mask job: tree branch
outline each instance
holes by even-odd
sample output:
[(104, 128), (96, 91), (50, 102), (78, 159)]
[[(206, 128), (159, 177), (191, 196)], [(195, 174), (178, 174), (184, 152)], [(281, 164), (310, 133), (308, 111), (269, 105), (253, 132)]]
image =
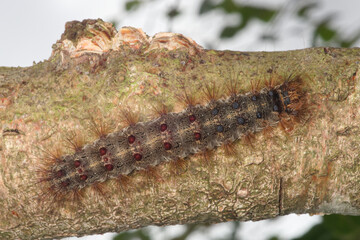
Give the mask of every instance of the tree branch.
[[(67, 23), (65, 32), (62, 37), (53, 47), (53, 53), (50, 59), (28, 68), (0, 68), (0, 111), (1, 127), (0, 148), (0, 239), (33, 239), (56, 238), (114, 231), (118, 232), (150, 225), (166, 225), (190, 223), (212, 223), (236, 220), (242, 221), (267, 219), (292, 213), (328, 214), (332, 213), (360, 215), (360, 204), (359, 105), (360, 101), (359, 86), (360, 49), (316, 48), (282, 52), (243, 52), (204, 50), (192, 40), (179, 34), (158, 34), (151, 38), (138, 29), (124, 27), (118, 32), (108, 23), (98, 20)], [(53, 205), (50, 200), (40, 197), (44, 187), (37, 183), (39, 176), (36, 170), (42, 163), (42, 149), (49, 150), (53, 146), (62, 148), (66, 152), (72, 152), (63, 147), (62, 141), (71, 131), (82, 132), (89, 142), (94, 141), (87, 128), (90, 116), (106, 120), (121, 129), (119, 118), (120, 108), (131, 108), (147, 119), (152, 119), (151, 107), (160, 102), (173, 107), (173, 111), (178, 112), (185, 108), (178, 99), (185, 92), (197, 96), (206, 82), (213, 83), (219, 88), (227, 84), (229, 80), (240, 83), (240, 92), (250, 92), (254, 82), (264, 86), (264, 82), (270, 79), (283, 79), (292, 74), (299, 74), (305, 78), (310, 114), (288, 134), (276, 126), (270, 134), (257, 134), (250, 144), (241, 142), (236, 144), (237, 155), (228, 157), (222, 147), (206, 160), (198, 155), (186, 159), (186, 167), (175, 166), (163, 164), (155, 168), (156, 176), (150, 177), (142, 172), (135, 172), (130, 176), (131, 184), (118, 186), (116, 181), (106, 181), (105, 196), (100, 196), (91, 189), (86, 189), (83, 201), (64, 206)]]

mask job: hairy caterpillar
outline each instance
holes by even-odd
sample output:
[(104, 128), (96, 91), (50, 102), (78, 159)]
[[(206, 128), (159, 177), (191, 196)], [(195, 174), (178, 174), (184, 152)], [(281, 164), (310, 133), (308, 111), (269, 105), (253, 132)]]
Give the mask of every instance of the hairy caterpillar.
[(206, 105), (189, 105), (184, 111), (164, 114), (157, 118), (146, 122), (133, 123), (129, 126), (119, 131), (113, 132), (104, 136), (92, 143), (82, 146), (74, 146), (76, 153), (68, 155), (54, 154), (50, 162), (42, 172), (41, 180), (48, 183), (47, 190), (55, 200), (60, 200), (73, 193), (80, 193), (82, 189), (114, 178), (120, 178), (128, 175), (135, 171), (141, 170), (167, 162), (187, 158), (194, 154), (207, 151), (233, 142), (247, 135), (260, 132), (267, 127), (272, 127), (280, 123), (286, 130), (298, 118), (305, 109), (305, 96), (303, 89), (301, 76), (296, 76), (287, 80), (282, 84), (274, 87), (269, 86), (260, 90), (242, 94), (234, 94), (225, 99), (212, 100)]
[[(86, 145), (80, 140), (66, 139), (76, 153), (64, 155), (57, 151), (51, 151), (40, 171), (41, 176), (39, 181), (47, 183), (43, 189), (44, 195), (49, 196), (56, 202), (81, 197), (84, 189), (91, 187), (101, 192), (101, 183), (118, 178), (122, 183), (130, 174), (143, 170), (149, 171), (154, 166), (167, 162), (178, 163), (197, 153), (205, 153), (222, 145), (228, 151), (233, 142), (243, 137), (247, 138), (255, 134), (280, 124), (285, 130), (292, 130), (295, 121), (302, 117), (302, 113), (307, 109), (302, 76), (296, 75), (284, 80), (280, 77), (275, 85), (273, 77), (267, 84), (265, 88), (261, 89), (257, 86), (253, 86), (250, 92), (243, 91), (240, 95), (236, 86), (229, 86), (229, 97), (218, 99), (216, 95), (218, 89), (206, 87), (205, 91), (209, 102), (203, 105), (196, 105), (191, 96), (186, 94), (182, 99), (186, 104), (186, 108), (180, 112), (159, 111), (160, 117), (149, 119), (149, 121), (137, 122), (130, 113), (126, 117), (129, 126), (114, 132), (104, 131), (103, 126), (93, 127), (99, 139)], [(191, 39), (180, 34), (168, 33), (157, 34), (153, 37), (149, 37), (139, 29), (128, 27), (122, 28), (117, 34), (110, 24), (89, 20), (80, 23), (76, 21), (68, 24), (65, 32), (53, 52), (53, 56), (60, 52), (60, 66), (66, 66), (73, 59), (76, 64), (80, 64), (91, 56), (94, 64), (90, 65), (96, 70), (98, 65), (105, 64), (103, 58), (108, 50), (119, 51), (124, 47), (132, 53), (146, 53), (154, 62), (147, 71), (154, 72), (153, 66), (161, 65), (157, 51), (163, 49), (172, 50), (181, 49), (185, 55), (170, 55), (176, 58), (183, 58), (180, 62), (180, 71), (185, 72), (187, 68), (193, 68), (195, 56), (200, 56), (204, 53), (204, 49)], [(66, 33), (72, 33), (73, 25), (92, 33), (76, 36)], [(231, 76), (224, 79), (230, 80), (230, 84), (241, 84)], [(201, 59), (199, 64), (204, 66), (205, 60)], [(204, 71), (213, 71), (204, 67)], [(267, 73), (273, 73), (271, 68)], [(158, 72), (159, 76), (164, 73)]]

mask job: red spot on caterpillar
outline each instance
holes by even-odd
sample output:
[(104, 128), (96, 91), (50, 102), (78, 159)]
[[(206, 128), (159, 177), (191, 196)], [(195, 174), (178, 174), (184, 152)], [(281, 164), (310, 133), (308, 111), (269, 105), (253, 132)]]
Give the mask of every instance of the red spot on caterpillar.
[(131, 135), (128, 137), (128, 141), (130, 145), (131, 144), (134, 143), (136, 139), (135, 136)]
[(105, 155), (107, 153), (107, 149), (104, 147), (103, 147), (99, 149), (99, 152), (101, 156)]
[(165, 142), (164, 145), (165, 150), (169, 150), (173, 147), (172, 146), (169, 142)]
[(109, 158), (105, 157), (103, 158), (104, 162), (107, 162), (109, 160), (107, 159)]
[(135, 155), (134, 153), (134, 158), (136, 161), (140, 161), (142, 159), (142, 155), (138, 153), (136, 153)]
[(105, 167), (107, 171), (112, 171), (114, 167), (112, 164), (106, 164)]
[(61, 186), (64, 187), (66, 187), (70, 185), (70, 181), (68, 180), (64, 180), (66, 181), (61, 182)]
[(87, 175), (81, 175), (80, 178), (83, 182), (84, 181), (88, 178)]
[(76, 168), (80, 166), (81, 164), (82, 163), (78, 160), (76, 160), (75, 162), (74, 160), (74, 165)]
[(194, 135), (195, 140), (200, 140), (201, 138), (201, 134), (197, 132), (195, 132)]
[(164, 132), (167, 128), (167, 124), (161, 124), (160, 128), (161, 132)]
[(189, 120), (191, 123), (195, 121), (196, 119), (195, 115), (190, 115), (189, 118)]
[(64, 170), (60, 170), (56, 172), (56, 176), (60, 178), (61, 177), (65, 176), (65, 171)]
[(78, 174), (79, 172), (81, 174), (83, 171), (80, 167), (78, 170)]

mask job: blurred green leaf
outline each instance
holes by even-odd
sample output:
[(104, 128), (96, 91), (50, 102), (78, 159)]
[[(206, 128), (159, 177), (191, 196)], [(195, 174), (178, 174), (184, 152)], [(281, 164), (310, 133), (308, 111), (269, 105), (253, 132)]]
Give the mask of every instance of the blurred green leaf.
[(316, 35), (320, 36), (323, 40), (328, 41), (329, 41), (334, 38), (334, 37), (337, 33), (335, 29), (334, 31), (329, 25), (329, 19), (326, 19), (318, 25), (315, 31), (315, 35)]
[(293, 240), (314, 240), (312, 239), (321, 240), (356, 240), (360, 239), (360, 216), (351, 216), (337, 215), (333, 215), (327, 215), (323, 217), (323, 222), (314, 226), (306, 233), (302, 237), (297, 238)]
[(276, 9), (265, 8), (263, 7), (250, 6), (238, 4), (232, 0), (223, 0), (220, 4), (215, 4), (210, 0), (204, 0), (200, 8), (200, 14), (210, 11), (214, 9), (222, 9), (226, 13), (236, 14), (240, 16), (241, 22), (234, 26), (233, 24), (225, 27), (222, 31), (220, 37), (223, 38), (228, 38), (232, 37), (239, 31), (245, 28), (251, 20), (256, 19), (266, 22), (268, 22), (277, 14), (278, 10)]
[(147, 230), (143, 229), (139, 229), (141, 230), (130, 231), (121, 233), (116, 236), (115, 236), (113, 240), (151, 240), (151, 238)]
[(327, 231), (323, 224), (320, 224), (313, 226), (309, 231), (302, 236), (298, 238), (292, 239), (295, 240), (315, 240), (313, 239), (320, 240), (332, 240), (335, 238), (332, 238), (331, 233)]
[(329, 215), (324, 217), (324, 224), (328, 229), (330, 231), (334, 233), (334, 235), (341, 237), (350, 236), (356, 237), (351, 239), (360, 239), (360, 217), (353, 216), (335, 215)]
[(309, 11), (317, 7), (319, 3), (313, 2), (308, 4), (302, 7), (297, 11), (297, 15), (300, 17), (304, 17), (302, 18), (308, 17), (308, 15)]
[(200, 14), (210, 11), (216, 8), (224, 10), (224, 12), (229, 13), (236, 13), (240, 15), (241, 15), (242, 19), (247, 22), (249, 20), (253, 18), (256, 18), (263, 21), (270, 21), (278, 11), (273, 9), (253, 6), (249, 6), (237, 4), (232, 0), (224, 0), (220, 3), (216, 5), (210, 0), (204, 0), (200, 8)]
[(222, 3), (218, 5), (218, 7), (223, 9), (225, 12), (230, 13), (239, 12), (241, 11), (241, 7), (237, 5), (232, 1), (234, 0), (223, 0), (223, 2)]
[(126, 11), (131, 11), (135, 10), (139, 7), (142, 2), (138, 0), (131, 0), (133, 1), (129, 1), (125, 3), (125, 7)]
[(246, 7), (242, 7), (241, 12), (243, 17), (249, 19), (256, 18), (265, 22), (267, 22), (271, 20), (275, 15), (277, 12), (277, 10), (268, 9), (264, 8), (248, 6), (244, 6)]
[(217, 5), (213, 4), (214, 3), (210, 0), (203, 0), (203, 1), (200, 7), (199, 11), (199, 15), (203, 14), (212, 10), (217, 7), (215, 6)]
[(279, 238), (275, 236), (274, 236), (269, 239), (270, 240), (279, 240)]
[(349, 39), (342, 39), (340, 42), (340, 47), (343, 47), (348, 48), (353, 46), (360, 38), (360, 31), (359, 31), (352, 37), (347, 38)]
[(234, 36), (240, 29), (239, 30), (239, 26), (234, 27), (230, 26), (228, 26), (224, 28), (223, 29), (220, 35), (220, 38), (230, 38)]
[(330, 25), (330, 21), (331, 21), (333, 17), (331, 16), (329, 17), (327, 17), (321, 21), (321, 22), (316, 25), (313, 33), (313, 40), (312, 45), (314, 46), (323, 45), (327, 42), (337, 43), (338, 46), (339, 44), (339, 43), (336, 38), (337, 34), (337, 31), (331, 28)]
[(223, 38), (228, 38), (232, 37), (239, 31), (240, 31), (245, 28), (250, 21), (254, 19), (258, 19), (263, 21), (266, 22), (270, 21), (277, 12), (276, 10), (273, 10), (262, 8), (247, 6), (243, 7), (237, 7), (237, 12), (241, 17), (241, 22), (236, 26), (226, 26), (222, 31), (220, 37)]

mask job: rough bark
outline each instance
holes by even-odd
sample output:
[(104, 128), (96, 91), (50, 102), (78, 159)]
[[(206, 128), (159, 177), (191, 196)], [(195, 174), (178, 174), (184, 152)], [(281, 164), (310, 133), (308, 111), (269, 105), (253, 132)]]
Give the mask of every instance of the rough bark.
[[(123, 31), (120, 43), (114, 44), (116, 30), (100, 20), (90, 20), (80, 23), (76, 22), (68, 23), (66, 31), (59, 42), (55, 45), (52, 57), (48, 60), (27, 68), (0, 68), (0, 112), (1, 126), (0, 149), (0, 239), (38, 239), (77, 236), (111, 231), (118, 232), (150, 225), (165, 225), (191, 223), (212, 223), (236, 220), (242, 221), (267, 219), (291, 213), (332, 214), (330, 213), (360, 215), (360, 163), (359, 112), (360, 94), (359, 81), (360, 49), (317, 48), (280, 52), (246, 52), (203, 50), (191, 40), (180, 35), (168, 35), (150, 39), (139, 30), (128, 28)], [(192, 156), (182, 172), (174, 175), (169, 165), (158, 166), (156, 170), (162, 181), (150, 180), (138, 173), (131, 176), (133, 183), (126, 192), (113, 181), (107, 184), (107, 192), (105, 197), (97, 195), (89, 190), (82, 204), (54, 207), (46, 200), (39, 198), (43, 186), (37, 183), (38, 175), (36, 170), (41, 163), (42, 149), (51, 146), (62, 146), (62, 140), (69, 130), (89, 132), (86, 128), (90, 114), (95, 112), (115, 125), (119, 124), (119, 107), (126, 105), (139, 112), (146, 118), (151, 118), (151, 106), (160, 101), (173, 106), (175, 112), (182, 109), (177, 96), (183, 93), (185, 87), (190, 92), (195, 94), (204, 82), (217, 81), (222, 85), (229, 78), (240, 82), (242, 90), (250, 91), (251, 83), (274, 77), (287, 76), (292, 73), (303, 75), (306, 81), (306, 89), (311, 107), (311, 115), (288, 134), (276, 127), (270, 135), (258, 134), (251, 144), (237, 143), (238, 155), (229, 157), (224, 154), (224, 149), (218, 149), (208, 162)], [(79, 47), (83, 36), (93, 40), (97, 37), (99, 49)], [(66, 39), (76, 46), (76, 50), (64, 47)], [(131, 41), (124, 37), (129, 29), (133, 32)], [(89, 36), (87, 26), (97, 26)]]

